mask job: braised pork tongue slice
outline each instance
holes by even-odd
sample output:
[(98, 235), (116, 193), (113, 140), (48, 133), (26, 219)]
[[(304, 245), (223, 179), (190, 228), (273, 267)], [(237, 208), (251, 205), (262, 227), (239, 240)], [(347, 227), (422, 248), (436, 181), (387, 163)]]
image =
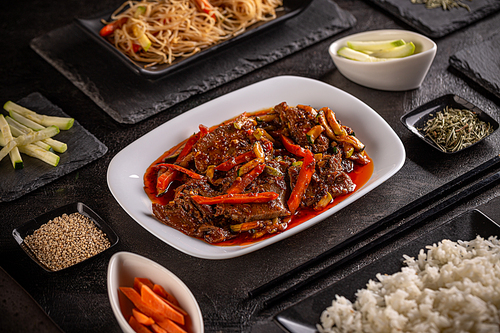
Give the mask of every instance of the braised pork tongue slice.
[[(208, 166), (212, 165), (216, 166), (224, 162), (233, 157), (252, 150), (252, 145), (255, 138), (247, 132), (253, 130), (255, 126), (254, 122), (244, 114), (236, 118), (235, 122), (217, 127), (215, 130), (206, 135), (195, 144), (193, 148), (194, 154), (194, 160), (196, 168), (199, 172), (205, 172)], [(239, 126), (234, 126), (236, 122)]]
[(161, 222), (178, 230), (189, 236), (203, 238), (208, 242), (219, 242), (224, 240), (231, 236), (223, 227), (226, 223), (221, 219), (214, 218), (214, 212), (211, 206), (207, 205), (200, 205), (193, 201), (190, 197), (195, 194), (205, 196), (213, 196), (218, 195), (209, 185), (206, 181), (193, 179), (176, 188), (174, 199), (164, 206), (153, 202), (153, 213)]
[(324, 152), (328, 149), (330, 140), (323, 134), (320, 134), (316, 139), (312, 145), (307, 138), (307, 134), (309, 130), (318, 124), (316, 118), (318, 113), (314, 108), (307, 106), (299, 106), (295, 107), (289, 106), (286, 102), (282, 102), (274, 107), (275, 111), (277, 111), (280, 117), (289, 130), (291, 138), (299, 145), (310, 150), (314, 153), (319, 153)]

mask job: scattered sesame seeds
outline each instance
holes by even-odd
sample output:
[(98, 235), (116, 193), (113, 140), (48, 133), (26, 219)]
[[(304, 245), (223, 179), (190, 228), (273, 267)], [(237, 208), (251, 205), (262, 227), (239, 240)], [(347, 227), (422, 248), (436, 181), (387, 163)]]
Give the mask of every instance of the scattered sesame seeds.
[(71, 266), (87, 259), (103, 251), (111, 246), (106, 234), (96, 227), (92, 220), (85, 216), (79, 213), (73, 213), (69, 215), (64, 214), (44, 224), (31, 235), (25, 237), (24, 242), (42, 264), (52, 271), (57, 271)]

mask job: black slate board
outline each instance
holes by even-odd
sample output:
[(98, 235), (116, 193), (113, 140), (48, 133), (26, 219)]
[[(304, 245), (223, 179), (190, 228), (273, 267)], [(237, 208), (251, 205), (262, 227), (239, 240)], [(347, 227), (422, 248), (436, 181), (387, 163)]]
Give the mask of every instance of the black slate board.
[(491, 38), (481, 43), (459, 51), (450, 57), (449, 62), (451, 66), (479, 85), (499, 98), (500, 98), (500, 34), (496, 34)]
[(74, 24), (59, 28), (32, 40), (31, 47), (41, 56), (64, 75), (115, 120), (120, 123), (134, 124), (166, 109), (192, 96), (212, 89), (289, 55), (351, 27), (356, 23), (356, 19), (349, 13), (341, 9), (332, 0), (314, 0), (312, 4), (300, 14), (265, 31), (234, 44), (171, 74), (154, 81), (142, 77), (132, 72), (122, 63), (118, 61)]
[[(55, 153), (60, 156), (59, 164), (55, 167), (47, 164), (39, 160), (23, 154), (21, 154), (24, 162), (24, 168), (20, 170), (14, 170), (8, 156), (0, 161), (0, 202), (5, 202), (14, 200), (63, 176), (101, 157), (107, 152), (108, 148), (89, 132), (84, 128), (75, 120), (73, 127), (67, 131), (62, 131), (53, 138), (66, 143), (68, 147), (67, 151), (61, 154)], [(16, 102), (17, 103), (36, 112), (47, 115), (69, 117), (69, 116), (39, 93), (35, 92)]]
[(433, 38), (437, 38), (442, 37), (481, 19), (486, 16), (500, 9), (500, 0), (471, 0), (473, 1), (462, 0), (462, 2), (470, 7), (470, 12), (465, 8), (453, 8), (449, 10), (444, 10), (441, 8), (427, 9), (424, 4), (414, 4), (409, 0), (368, 0), (385, 10), (426, 36)]
[(418, 255), (419, 250), (430, 244), (436, 243), (444, 239), (449, 239), (453, 241), (462, 240), (472, 240), (478, 235), (484, 238), (491, 236), (500, 236), (500, 226), (479, 210), (472, 210), (466, 212), (420, 237), (393, 251), (371, 264), (342, 279), (331, 286), (283, 311), (276, 316), (275, 320), (289, 332), (298, 333), (309, 333), (316, 332), (315, 324), (320, 322), (320, 314), (330, 305), (337, 295), (342, 295), (354, 303), (357, 290), (364, 288), (370, 279), (376, 280), (376, 273), (392, 274), (398, 272), (403, 264), (403, 254), (414, 256)]

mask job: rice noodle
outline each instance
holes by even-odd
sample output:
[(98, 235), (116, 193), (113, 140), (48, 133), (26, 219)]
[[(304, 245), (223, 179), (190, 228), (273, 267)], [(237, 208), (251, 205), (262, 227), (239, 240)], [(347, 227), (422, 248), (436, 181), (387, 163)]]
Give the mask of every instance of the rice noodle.
[[(204, 13), (194, 0), (145, 0), (141, 1), (128, 1), (122, 4), (113, 14), (111, 18), (113, 22), (127, 17), (127, 21), (108, 38), (117, 48), (134, 60), (146, 63), (150, 66), (166, 63), (170, 64), (177, 58), (191, 56), (212, 45), (242, 33), (249, 26), (259, 21), (267, 21), (276, 18), (276, 8), (282, 5), (282, 0), (213, 0), (209, 2), (212, 6), (209, 13)], [(138, 39), (133, 30), (134, 25), (150, 39), (151, 45), (147, 51), (142, 50), (134, 52), (133, 45), (138, 43)], [(146, 7), (140, 9), (145, 13), (137, 15), (138, 7)]]

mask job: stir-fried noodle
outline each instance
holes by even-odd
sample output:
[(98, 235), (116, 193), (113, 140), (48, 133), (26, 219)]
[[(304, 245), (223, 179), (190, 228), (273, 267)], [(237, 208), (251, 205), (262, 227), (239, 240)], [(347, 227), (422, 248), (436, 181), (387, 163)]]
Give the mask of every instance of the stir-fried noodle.
[(144, 62), (151, 66), (165, 63), (170, 64), (178, 57), (188, 57), (214, 44), (242, 33), (249, 26), (260, 21), (267, 21), (276, 18), (276, 9), (282, 5), (282, 0), (209, 0), (146, 0), (141, 1), (128, 1), (124, 3), (113, 13), (111, 25), (115, 25), (112, 32), (106, 37), (120, 50), (136, 61)]

